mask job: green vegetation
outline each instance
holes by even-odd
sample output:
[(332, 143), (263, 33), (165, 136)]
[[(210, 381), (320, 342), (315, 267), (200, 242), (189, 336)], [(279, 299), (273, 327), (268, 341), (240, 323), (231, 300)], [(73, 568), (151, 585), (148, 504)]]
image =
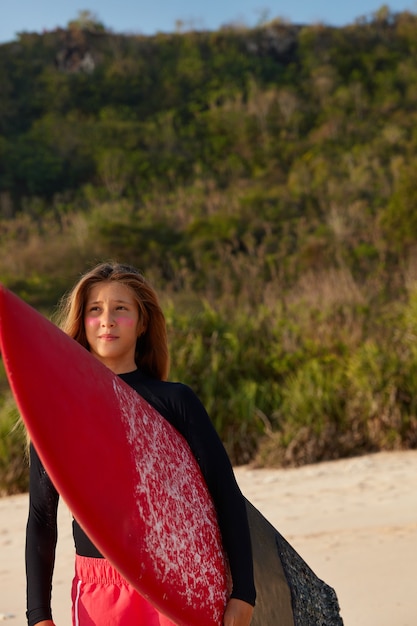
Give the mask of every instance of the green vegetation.
[[(301, 27), (276, 20), (253, 29), (231, 28), (215, 32), (187, 32), (149, 37), (116, 35), (86, 13), (63, 29), (41, 35), (22, 33), (17, 41), (0, 46), (0, 280), (48, 316), (60, 296), (88, 265), (108, 257), (130, 262), (141, 268), (159, 291), (168, 322), (172, 352), (172, 378), (189, 382), (204, 402), (234, 462), (292, 465), (379, 450), (416, 447), (417, 439), (417, 14), (392, 14), (383, 6), (375, 15), (340, 30), (320, 25)], [(11, 490), (4, 475), (23, 440), (11, 428), (14, 420), (4, 374), (0, 374), (1, 491)]]

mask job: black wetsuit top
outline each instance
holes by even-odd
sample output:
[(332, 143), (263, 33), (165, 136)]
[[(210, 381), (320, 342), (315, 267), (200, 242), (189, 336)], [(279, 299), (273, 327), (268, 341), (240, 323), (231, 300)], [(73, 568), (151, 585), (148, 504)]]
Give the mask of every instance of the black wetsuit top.
[[(119, 375), (173, 425), (186, 439), (201, 469), (207, 485), (215, 504), (224, 547), (229, 559), (233, 583), (232, 597), (240, 599), (254, 605), (256, 595), (253, 578), (252, 552), (244, 499), (236, 482), (230, 461), (204, 407), (192, 390), (184, 384), (160, 381), (145, 376), (138, 371)], [(31, 445), (30, 488), (30, 498), (26, 545), (27, 594), (27, 614), (29, 626), (46, 619), (51, 619), (51, 589), (57, 537), (57, 509), (59, 497), (35, 450)], [(75, 519), (73, 520), (73, 532), (76, 552), (80, 555), (90, 557), (102, 557)]]

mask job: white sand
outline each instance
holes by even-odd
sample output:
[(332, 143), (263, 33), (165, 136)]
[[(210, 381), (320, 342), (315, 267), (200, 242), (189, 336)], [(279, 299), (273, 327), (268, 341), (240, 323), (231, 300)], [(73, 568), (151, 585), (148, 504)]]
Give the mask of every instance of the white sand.
[[(253, 470), (247, 467), (236, 468), (236, 476), (244, 494), (290, 542), (319, 576), (336, 589), (346, 626), (416, 626), (417, 620), (417, 451), (380, 454), (287, 470)], [(25, 626), (25, 596), (24, 543), (28, 501), (27, 494), (0, 499), (0, 621), (7, 620), (10, 626)], [(53, 593), (53, 610), (57, 626), (71, 626), (69, 592), (73, 566), (73, 548), (71, 530), (71, 515), (62, 503), (59, 514), (59, 541)]]

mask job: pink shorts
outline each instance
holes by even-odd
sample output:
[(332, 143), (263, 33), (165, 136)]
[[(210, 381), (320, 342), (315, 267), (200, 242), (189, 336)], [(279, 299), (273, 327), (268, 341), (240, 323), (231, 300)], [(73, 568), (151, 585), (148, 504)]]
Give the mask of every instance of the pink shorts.
[(137, 593), (133, 587), (120, 575), (106, 559), (85, 557), (76, 555), (75, 574), (72, 585), (72, 612), (73, 626), (175, 626), (175, 624), (158, 612), (150, 603)]

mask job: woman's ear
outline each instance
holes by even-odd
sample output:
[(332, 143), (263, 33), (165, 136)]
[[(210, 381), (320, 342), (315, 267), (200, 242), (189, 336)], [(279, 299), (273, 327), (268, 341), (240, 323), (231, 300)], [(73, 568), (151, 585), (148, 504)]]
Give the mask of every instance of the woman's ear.
[(147, 328), (145, 324), (141, 321), (139, 321), (138, 324), (138, 328), (137, 335), (139, 339), (145, 332), (146, 332)]

